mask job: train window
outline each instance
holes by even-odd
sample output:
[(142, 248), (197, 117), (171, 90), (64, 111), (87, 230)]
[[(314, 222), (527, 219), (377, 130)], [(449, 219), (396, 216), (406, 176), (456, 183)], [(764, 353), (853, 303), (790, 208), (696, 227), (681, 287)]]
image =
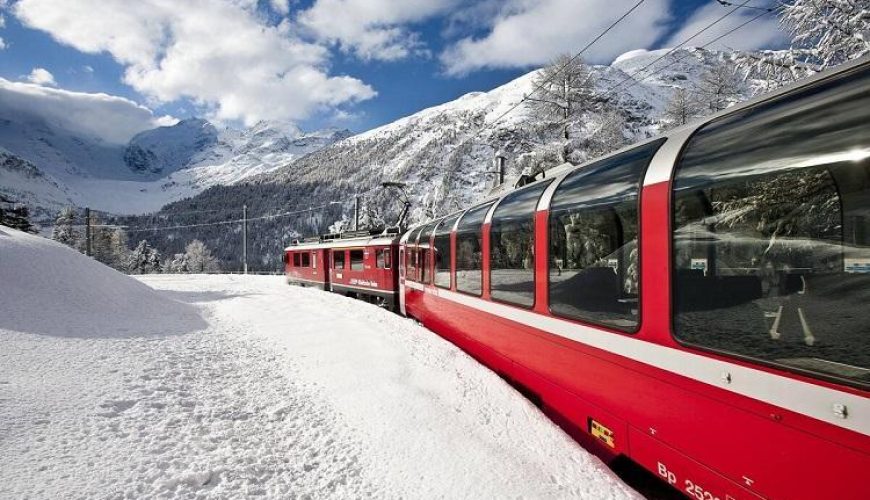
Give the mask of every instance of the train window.
[(306, 268), (311, 267), (311, 263), (310, 260), (311, 254), (308, 252), (304, 252), (300, 254), (301, 262), (301, 267), (305, 267)]
[(434, 244), (433, 248), (434, 256), (434, 285), (447, 289), (451, 288), (452, 283), (451, 262), (451, 254), (450, 235), (455, 224), (461, 213), (460, 213), (443, 220), (437, 227), (434, 233)]
[(379, 250), (376, 250), (376, 268), (381, 269), (385, 268), (385, 264), (384, 259), (385, 251), (381, 249), (377, 249)]
[(415, 248), (408, 248), (408, 252), (406, 257), (407, 263), (407, 279), (414, 281), (418, 281), (418, 264), (417, 255), (418, 253), (416, 247), (419, 235), (423, 228), (424, 227), (420, 227), (413, 230), (408, 239), (406, 244), (410, 247), (412, 246)]
[(300, 267), (301, 265), (301, 255), (298, 253), (293, 252), (293, 266), (296, 267)]
[(456, 232), (456, 285), (458, 291), (476, 295), (482, 295), (482, 226), (487, 213), (492, 206), (492, 202), (468, 210), (460, 220)]
[(677, 168), (673, 192), (674, 330), (676, 338), (686, 343), (724, 353), (740, 355), (786, 368), (864, 386), (870, 385), (870, 217), (870, 71), (865, 68), (709, 123), (691, 139)]
[(350, 250), (350, 256), (351, 270), (364, 270), (364, 251), (361, 249), (357, 249), (355, 250)]
[(534, 230), (534, 216), (539, 198), (551, 181), (547, 181), (510, 193), (499, 203), (494, 212), (490, 232), (490, 286), (493, 299), (529, 307), (533, 306), (535, 295), (534, 248), (535, 235)]
[(390, 269), (391, 265), (391, 256), (390, 249), (381, 249), (377, 250), (376, 257), (376, 262), (377, 268), (384, 269)]
[(382, 250), (383, 254), (384, 269), (390, 269), (391, 267), (391, 256), (392, 254), (390, 249), (384, 249), (383, 252)]
[(345, 250), (335, 250), (332, 252), (333, 258), (333, 268), (338, 269), (345, 269)]
[(566, 177), (555, 191), (550, 209), (549, 228), (550, 253), (549, 266), (549, 298), (551, 311), (557, 315), (586, 321), (628, 332), (636, 331), (639, 321), (638, 280), (639, 275), (638, 242), (638, 222), (639, 188), (645, 169), (664, 140), (646, 144), (575, 171)]
[(419, 281), (422, 283), (431, 283), (431, 253), (430, 244), (433, 232), (437, 224), (435, 222), (428, 224), (421, 230), (419, 242), (418, 242), (420, 257), (419, 256), (420, 273), (420, 277)]

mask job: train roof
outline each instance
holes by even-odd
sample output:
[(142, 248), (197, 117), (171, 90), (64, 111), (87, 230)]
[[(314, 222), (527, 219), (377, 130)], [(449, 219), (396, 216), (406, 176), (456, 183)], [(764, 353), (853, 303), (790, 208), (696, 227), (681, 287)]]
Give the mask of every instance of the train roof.
[(387, 230), (379, 231), (362, 230), (358, 231), (350, 231), (339, 233), (334, 233), (307, 238), (295, 241), (285, 248), (285, 251), (300, 250), (307, 250), (327, 248), (345, 248), (367, 246), (376, 246), (389, 245), (398, 243), (401, 233), (398, 228), (388, 228)]
[[(486, 198), (463, 209), (410, 227), (401, 237), (400, 243), (405, 243), (413, 232), (424, 226), (467, 211), (485, 204), (495, 202), (486, 217), (487, 222), (491, 219), (494, 209), (500, 200), (512, 192), (545, 182), (552, 182), (551, 186), (546, 190), (537, 209), (548, 208), (552, 193), (561, 181), (570, 174), (589, 165), (606, 159), (655, 141), (661, 141), (679, 143), (673, 148), (676, 154), (684, 143), (699, 129), (707, 124), (812, 85), (818, 82), (832, 78), (864, 66), (870, 66), (870, 54), (856, 59), (792, 83), (770, 92), (765, 93), (721, 111), (698, 119), (692, 122), (660, 134), (625, 146), (619, 149), (576, 165), (562, 164), (551, 169), (555, 175), (537, 180), (520, 187), (492, 192)], [(664, 173), (660, 170), (651, 174), (654, 165), (650, 165), (643, 184), (670, 180), (670, 169), (667, 177), (659, 178)], [(457, 219), (453, 229), (460, 223)]]

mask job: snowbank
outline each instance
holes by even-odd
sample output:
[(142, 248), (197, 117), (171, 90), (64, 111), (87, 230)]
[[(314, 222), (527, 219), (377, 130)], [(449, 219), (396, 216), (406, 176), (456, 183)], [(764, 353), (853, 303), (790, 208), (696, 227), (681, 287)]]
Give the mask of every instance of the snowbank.
[(440, 337), (410, 321), (373, 306), (325, 292), (289, 287), (278, 276), (160, 275), (130, 279), (49, 240), (2, 228), (0, 232), (0, 489), (0, 498), (234, 499), (239, 498), (580, 498), (600, 500), (638, 498), (602, 463), (582, 449), (506, 383)]
[(170, 299), (138, 281), (114, 270), (63, 245), (47, 239), (0, 226), (0, 330), (70, 337), (120, 337), (161, 334), (180, 334), (204, 329), (207, 325), (194, 306)]

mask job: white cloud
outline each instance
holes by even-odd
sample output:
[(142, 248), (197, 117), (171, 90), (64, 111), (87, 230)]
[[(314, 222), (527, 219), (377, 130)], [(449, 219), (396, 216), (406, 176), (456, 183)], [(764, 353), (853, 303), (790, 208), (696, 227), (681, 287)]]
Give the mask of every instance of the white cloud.
[[(787, 40), (785, 34), (780, 28), (776, 17), (772, 15), (767, 15), (752, 22), (709, 46), (710, 49), (732, 49), (749, 50), (763, 48), (774, 48), (784, 44)], [(670, 36), (664, 46), (670, 47), (675, 46), (688, 39), (733, 9), (717, 3), (710, 3), (698, 9), (677, 32)], [(684, 46), (702, 46), (755, 17), (762, 12), (752, 9), (742, 9), (738, 9), (690, 41)]]
[(7, 46), (3, 38), (1, 36), (0, 39), (0, 50), (2, 50), (6, 48)]
[(30, 74), (25, 77), (30, 82), (38, 85), (47, 86), (56, 86), (57, 84), (52, 73), (47, 70), (43, 68), (37, 67), (32, 70)]
[[(560, 53), (575, 52), (587, 44), (634, 4), (635, 0), (589, 0), (581, 2), (576, 0), (510, 0), (502, 3), (500, 10), (489, 24), (489, 29), (485, 37), (464, 37), (444, 51), (440, 58), (446, 72), (452, 75), (461, 75), (474, 70), (486, 68), (520, 68), (544, 64)], [(649, 46), (661, 36), (670, 18), (668, 0), (648, 0), (584, 54), (585, 59), (594, 62), (609, 62), (616, 56), (626, 51)]]
[(288, 15), (290, 10), (289, 1), (291, 0), (270, 0), (270, 4), (275, 11), (284, 15)]
[[(0, 29), (5, 28), (5, 17), (2, 15), (0, 15)], [(2, 3), (1, 5), (0, 3), (0, 7), (3, 7)]]
[(83, 68), (84, 71), (88, 73), (94, 73), (94, 69), (92, 66), (88, 65), (84, 65)]
[(458, 4), (461, 0), (318, 0), (309, 8), (298, 15), (298, 24), (321, 41), (337, 45), (343, 51), (354, 54), (361, 59), (393, 61), (405, 58), (423, 49), (423, 45), (418, 34), (408, 29), (407, 25), (414, 24), (445, 13)]
[(371, 98), (376, 94), (373, 89), (354, 77), (328, 75), (328, 49), (302, 41), (286, 22), (270, 27), (257, 13), (256, 0), (143, 0), (132, 2), (125, 0), (20, 0), (12, 8), (15, 15), (27, 26), (48, 32), (58, 41), (88, 53), (107, 52), (126, 67), (124, 81), (151, 100), (164, 103), (187, 97), (206, 110), (216, 120), (240, 120), (250, 125), (261, 119), (288, 120), (304, 119), (314, 111)]
[(136, 133), (164, 124), (171, 124), (178, 121), (171, 117), (155, 117), (149, 109), (125, 98), (99, 93), (94, 94), (75, 92), (28, 83), (14, 82), (0, 78), (0, 109), (15, 115), (37, 116), (64, 129), (74, 130), (100, 138), (111, 144), (124, 144)]

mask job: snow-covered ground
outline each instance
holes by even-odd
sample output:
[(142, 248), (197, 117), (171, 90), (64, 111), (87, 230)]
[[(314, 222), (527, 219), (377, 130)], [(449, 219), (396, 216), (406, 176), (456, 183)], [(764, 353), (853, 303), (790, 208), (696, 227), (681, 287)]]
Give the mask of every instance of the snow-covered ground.
[(637, 495), (505, 383), (450, 344), (411, 321), (366, 304), (315, 290), (288, 287), (280, 277), (228, 276), (148, 276), (138, 280), (118, 274), (58, 244), (0, 227), (0, 494), (0, 498), (237, 498), (259, 496), (271, 498), (633, 498)]

